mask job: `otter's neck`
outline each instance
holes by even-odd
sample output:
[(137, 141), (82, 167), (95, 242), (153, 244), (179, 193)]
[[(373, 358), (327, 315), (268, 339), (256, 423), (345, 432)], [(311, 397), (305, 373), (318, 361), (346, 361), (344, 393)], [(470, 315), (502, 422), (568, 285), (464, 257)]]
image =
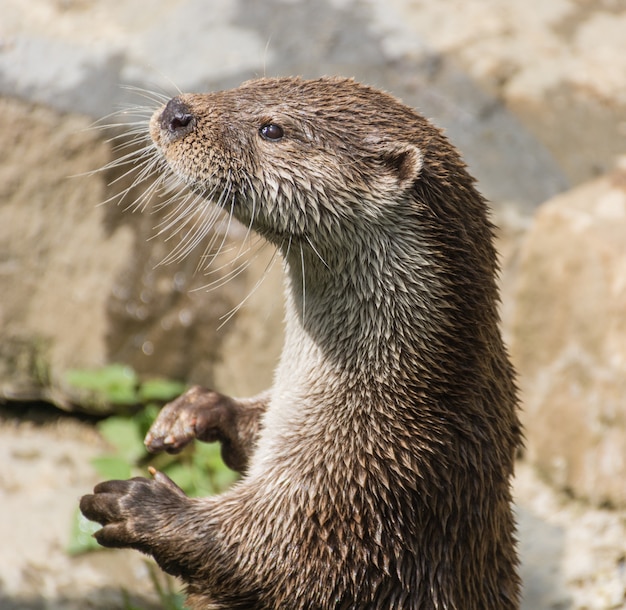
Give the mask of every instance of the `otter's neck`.
[(416, 234), (402, 235), (368, 234), (354, 238), (341, 252), (315, 250), (307, 245), (292, 247), (287, 256), (287, 341), (318, 351), (324, 362), (352, 376), (360, 374), (370, 380), (381, 374), (388, 379), (407, 365), (407, 357), (416, 358), (427, 365), (433, 343), (439, 343), (438, 336), (447, 332), (448, 322), (446, 310), (441, 305), (445, 295), (427, 245)]
[[(361, 380), (368, 388), (377, 378), (396, 387), (412, 386), (418, 390), (467, 395), (465, 388), (484, 372), (479, 369), (507, 361), (497, 325), (496, 257), (484, 202), (477, 196), (463, 206), (453, 201), (448, 205), (407, 206), (393, 210), (397, 218), (378, 218), (350, 229), (341, 228), (343, 234), (335, 237), (341, 248), (317, 242), (292, 242), (285, 255), (288, 273), (286, 343), (281, 365), (294, 371), (297, 362), (302, 367), (332, 367), (331, 373), (344, 379)], [(419, 388), (423, 379), (431, 379), (427, 388)], [(285, 359), (295, 359), (293, 366), (286, 365)]]

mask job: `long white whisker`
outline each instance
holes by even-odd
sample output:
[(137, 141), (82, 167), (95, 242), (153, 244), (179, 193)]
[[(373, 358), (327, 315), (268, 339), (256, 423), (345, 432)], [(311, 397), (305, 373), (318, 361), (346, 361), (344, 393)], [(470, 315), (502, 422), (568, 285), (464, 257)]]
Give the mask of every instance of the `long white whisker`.
[[(205, 276), (209, 277), (213, 275), (218, 274), (225, 269), (236, 265), (237, 270), (241, 266), (249, 264), (250, 260), (238, 261), (242, 257), (231, 259), (217, 266), (214, 264), (204, 272)], [(233, 251), (235, 247), (226, 247), (219, 254), (226, 254)], [(248, 254), (253, 248), (248, 248), (241, 254)], [(212, 283), (220, 280), (214, 280), (205, 286), (210, 287)], [(227, 273), (233, 273), (231, 271)], [(219, 276), (223, 278), (223, 275)]]
[[(181, 244), (185, 244), (181, 248), (180, 245), (175, 250), (177, 259), (182, 258), (195, 250), (202, 241), (209, 233), (213, 227), (213, 222), (211, 222), (212, 210), (207, 210), (208, 206), (207, 206), (201, 210), (195, 223), (189, 230)], [(209, 218), (208, 222), (205, 217), (208, 213)]]
[[(218, 273), (225, 268), (233, 265), (239, 261), (239, 259), (245, 256), (256, 248), (260, 244), (262, 245), (257, 249), (262, 249), (267, 243), (262, 238), (259, 238), (255, 241), (248, 244), (244, 250), (240, 244), (236, 255), (231, 259), (218, 266), (213, 263), (209, 266), (206, 266), (205, 276), (209, 276)], [(226, 246), (219, 251), (219, 254), (227, 254), (233, 252), (237, 247), (235, 244), (230, 246)]]
[(305, 234), (305, 238), (313, 251), (326, 268), (330, 271), (331, 270), (329, 266), (315, 247), (309, 236)]
[[(179, 224), (177, 232), (181, 231), (189, 224), (193, 221), (193, 224), (188, 228), (178, 244), (160, 264), (166, 264), (183, 258), (187, 255), (197, 246), (213, 227), (213, 223), (206, 221), (207, 213), (210, 219), (212, 214), (210, 203), (206, 201), (198, 195), (188, 194), (180, 204), (181, 212), (171, 219), (167, 224), (160, 226), (157, 235), (163, 234)], [(167, 241), (174, 237), (175, 233), (164, 239)]]
[[(220, 317), (221, 323), (218, 327), (218, 330), (228, 323), (255, 293), (264, 281), (274, 264), (277, 257), (277, 250), (275, 249), (262, 275), (255, 283), (255, 284), (244, 299), (236, 306), (232, 308), (229, 312)], [(262, 246), (255, 255), (255, 258), (264, 247), (267, 246), (267, 242), (263, 241)]]
[(256, 198), (254, 190), (252, 187), (251, 181), (249, 177), (245, 176), (247, 182), (249, 187), (249, 192), (251, 200), (252, 206), (251, 214), (247, 229), (246, 234), (241, 244), (242, 249), (247, 241), (252, 231), (252, 227), (255, 219), (256, 209)]
[[(112, 181), (109, 185), (110, 186), (114, 184), (137, 168), (154, 161), (152, 157), (147, 155), (151, 152), (147, 149), (144, 151), (132, 151), (121, 156), (104, 166), (101, 171), (124, 166), (130, 165), (130, 168), (120, 177), (118, 177)], [(138, 163), (132, 163), (137, 161), (141, 161)]]
[[(98, 168), (75, 174), (76, 177), (83, 176), (93, 176), (118, 167), (129, 165), (135, 161), (142, 160), (143, 163), (145, 157), (152, 156), (156, 156), (149, 146), (145, 146), (143, 149), (135, 150), (118, 157)], [(114, 152), (118, 152), (115, 147), (113, 147)]]
[[(215, 205), (214, 224), (216, 224), (218, 219), (225, 208), (226, 199), (231, 198), (231, 202), (226, 229), (214, 232), (206, 248), (202, 258), (205, 261), (202, 267), (207, 268), (222, 250), (230, 229), (232, 218), (235, 198), (234, 193), (231, 197), (232, 187), (229, 176), (227, 180), (227, 186), (222, 192)], [(215, 245), (220, 237), (221, 232), (222, 241), (216, 249)], [(208, 255), (209, 252), (215, 249), (215, 253)]]
[[(253, 245), (258, 246), (252, 257), (240, 262), (236, 259), (232, 259), (217, 267), (212, 267), (207, 273), (208, 276), (230, 267), (234, 267), (225, 274), (221, 274), (218, 278), (198, 288), (200, 290), (212, 290), (220, 286), (229, 281), (238, 275), (244, 270), (248, 268), (253, 261), (257, 258), (259, 254), (268, 244), (263, 240), (259, 240)], [(248, 252), (253, 249), (249, 247), (244, 253)], [(223, 251), (233, 250), (230, 248)]]
[(290, 234), (288, 243), (287, 248), (285, 255), (285, 260), (288, 260), (292, 243), (292, 237)]
[(127, 207), (133, 210), (144, 211), (147, 207), (155, 195), (161, 188), (161, 179), (159, 178), (153, 182), (136, 198), (134, 202)]
[(305, 320), (306, 304), (306, 290), (305, 271), (305, 267), (303, 249), (301, 242), (300, 245), (301, 270), (302, 274), (302, 321), (304, 325)]
[[(168, 101), (171, 97), (171, 96), (165, 92), (161, 93), (132, 85), (122, 85), (122, 89), (133, 93), (151, 102), (164, 103)], [(181, 92), (171, 80), (170, 82), (173, 86), (180, 94)]]
[[(238, 177), (245, 188), (239, 194), (234, 191), (233, 177), (231, 173), (212, 187), (210, 191), (200, 194), (190, 191), (180, 177), (174, 174), (149, 137), (148, 127), (155, 108), (166, 103), (171, 96), (127, 85), (125, 89), (148, 101), (151, 106), (130, 105), (96, 122), (93, 128), (105, 132), (115, 158), (96, 171), (103, 172), (115, 170), (108, 184), (109, 188), (124, 184), (123, 188), (104, 202), (115, 201), (119, 204), (132, 197), (134, 202), (126, 206), (135, 210), (144, 209), (150, 204), (155, 211), (164, 210), (152, 238), (160, 237), (167, 241), (178, 238), (177, 243), (159, 264), (163, 265), (181, 260), (203, 244), (204, 252), (199, 258), (198, 269), (202, 268), (213, 279), (202, 289), (215, 290), (246, 272), (268, 243), (260, 238), (252, 239), (258, 204), (251, 178), (244, 174)], [(250, 216), (245, 228), (245, 234), (240, 243), (231, 239), (235, 208), (240, 197), (246, 199), (250, 210)], [(278, 253), (275, 249), (264, 272), (244, 299), (221, 318), (220, 328), (230, 320), (249, 300), (257, 290), (275, 262)], [(225, 253), (229, 256), (217, 259)], [(291, 248), (291, 237), (287, 249)]]
[[(245, 260), (218, 278), (210, 282), (202, 287), (204, 290), (211, 291), (221, 287), (229, 282), (238, 276), (250, 266), (252, 262), (251, 260)], [(229, 264), (224, 266), (230, 266)]]
[(232, 198), (231, 199), (231, 205), (228, 216), (228, 220), (226, 228), (223, 234), (223, 237), (221, 242), (217, 249), (216, 253), (213, 258), (221, 251), (223, 247), (229, 233), (233, 217), (235, 198), (234, 193), (231, 197), (231, 190), (230, 178), (229, 176), (228, 187), (229, 192), (228, 196)]

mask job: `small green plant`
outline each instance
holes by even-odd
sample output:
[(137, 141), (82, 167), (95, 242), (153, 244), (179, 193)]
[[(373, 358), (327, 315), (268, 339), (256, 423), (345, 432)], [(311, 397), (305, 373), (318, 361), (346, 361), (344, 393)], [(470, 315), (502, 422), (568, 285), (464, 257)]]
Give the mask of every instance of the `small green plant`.
[[(203, 496), (215, 494), (227, 488), (237, 479), (237, 474), (226, 467), (222, 461), (219, 444), (194, 443), (177, 455), (164, 454), (154, 455), (148, 453), (143, 443), (143, 439), (163, 403), (173, 399), (184, 391), (184, 385), (178, 382), (162, 379), (152, 379), (141, 382), (131, 368), (114, 365), (95, 371), (76, 370), (68, 373), (65, 381), (97, 405), (121, 405), (125, 407), (122, 414), (109, 416), (98, 423), (97, 428), (110, 447), (110, 450), (94, 458), (91, 463), (102, 479), (127, 479), (133, 476), (148, 476), (149, 465), (165, 473), (173, 480), (190, 496)], [(102, 548), (95, 541), (93, 534), (100, 526), (88, 520), (76, 509), (72, 523), (68, 548), (69, 553), (75, 555)], [(154, 571), (154, 566), (150, 565), (151, 580), (164, 610), (180, 610), (184, 608), (181, 594), (176, 591), (170, 578), (163, 585)], [(125, 610), (141, 610), (132, 604), (125, 593)]]
[(130, 367), (119, 364), (113, 364), (97, 369), (73, 369), (66, 371), (62, 381), (62, 385), (73, 402), (88, 412), (99, 413), (105, 413), (134, 406), (140, 402), (139, 389), (141, 385), (136, 372)]
[[(184, 603), (184, 596), (178, 589), (174, 580), (171, 576), (163, 574), (158, 574), (154, 564), (147, 562), (146, 563), (150, 580), (162, 606), (163, 610), (186, 610)], [(145, 610), (131, 602), (130, 596), (126, 590), (122, 590), (122, 595), (124, 606), (124, 610)]]

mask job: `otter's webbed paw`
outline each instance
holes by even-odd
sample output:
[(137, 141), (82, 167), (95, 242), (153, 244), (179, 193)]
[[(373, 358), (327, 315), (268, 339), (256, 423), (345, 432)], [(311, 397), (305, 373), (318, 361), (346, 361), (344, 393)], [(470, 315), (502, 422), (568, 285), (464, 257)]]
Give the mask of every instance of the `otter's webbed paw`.
[(144, 442), (148, 450), (152, 452), (166, 451), (170, 453), (177, 453), (195, 439), (205, 442), (220, 441), (224, 462), (235, 471), (243, 472), (247, 466), (250, 450), (250, 443), (240, 429), (250, 421), (250, 414), (255, 415), (252, 409), (242, 409), (238, 402), (224, 395), (195, 385), (182, 395), (162, 408), (147, 434)]
[(153, 479), (138, 477), (126, 481), (114, 480), (104, 482), (95, 486), (93, 494), (83, 496), (80, 501), (80, 509), (84, 516), (93, 521), (100, 523), (103, 527), (95, 533), (95, 537), (100, 544), (106, 547), (130, 547), (154, 556), (159, 563), (159, 550), (165, 550), (169, 542), (164, 536), (166, 523), (181, 515), (189, 503), (189, 499), (179, 487), (165, 475), (152, 469)]
[(166, 451), (172, 453), (176, 453), (183, 449), (188, 443), (195, 439), (206, 442), (221, 441), (233, 435), (228, 433), (236, 426), (234, 420), (236, 416), (233, 401), (224, 395), (198, 386), (194, 386), (182, 395), (162, 408), (147, 434), (144, 442), (148, 450), (152, 452)]

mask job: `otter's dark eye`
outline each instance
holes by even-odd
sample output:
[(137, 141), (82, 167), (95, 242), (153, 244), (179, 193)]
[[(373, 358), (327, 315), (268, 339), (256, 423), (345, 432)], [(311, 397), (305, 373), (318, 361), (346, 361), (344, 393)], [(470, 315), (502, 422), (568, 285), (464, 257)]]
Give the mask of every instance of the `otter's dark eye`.
[(283, 138), (284, 134), (283, 128), (278, 125), (274, 124), (268, 124), (260, 127), (260, 135), (265, 139), (271, 141), (278, 141)]

